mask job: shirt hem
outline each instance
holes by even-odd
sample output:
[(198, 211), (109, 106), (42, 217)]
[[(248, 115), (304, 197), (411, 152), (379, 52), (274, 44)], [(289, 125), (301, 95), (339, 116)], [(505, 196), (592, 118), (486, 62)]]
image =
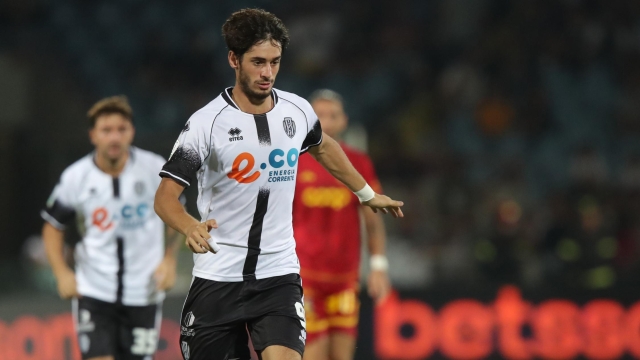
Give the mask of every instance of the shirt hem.
[[(193, 276), (209, 280), (221, 282), (243, 282), (244, 280), (242, 275), (234, 276), (224, 276), (216, 274), (212, 274), (194, 269), (192, 272)], [(256, 274), (256, 278), (257, 280), (292, 274), (299, 274), (299, 269), (295, 268), (288, 268), (284, 269), (281, 269), (277, 271)]]

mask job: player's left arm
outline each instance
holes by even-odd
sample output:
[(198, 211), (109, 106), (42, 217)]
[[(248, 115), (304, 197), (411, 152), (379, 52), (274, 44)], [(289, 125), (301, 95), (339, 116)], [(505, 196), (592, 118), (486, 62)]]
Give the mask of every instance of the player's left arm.
[(385, 255), (386, 231), (382, 217), (369, 209), (364, 207), (359, 210), (364, 220), (366, 232), (366, 237), (367, 245), (370, 257), (370, 270), (367, 281), (367, 286), (369, 295), (378, 302), (385, 298), (389, 292), (391, 287), (388, 275), (388, 261)]
[(329, 173), (346, 186), (357, 195), (363, 205), (370, 207), (374, 212), (381, 211), (385, 214), (391, 212), (394, 217), (404, 217), (400, 206), (403, 206), (403, 202), (394, 200), (385, 195), (377, 194), (367, 183), (363, 177), (353, 166), (339, 144), (334, 139), (323, 133), (321, 142), (316, 146), (310, 147), (308, 151)]
[(156, 289), (163, 291), (172, 288), (175, 284), (176, 280), (177, 258), (177, 254), (179, 250), (179, 246), (183, 236), (178, 232), (169, 226), (165, 226), (165, 254), (163, 259), (154, 272), (154, 278), (156, 282)]

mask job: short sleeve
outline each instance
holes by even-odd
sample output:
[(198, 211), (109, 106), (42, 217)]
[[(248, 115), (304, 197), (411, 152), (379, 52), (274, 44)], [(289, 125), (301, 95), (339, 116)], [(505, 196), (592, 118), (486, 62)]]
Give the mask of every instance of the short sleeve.
[(211, 149), (211, 128), (213, 119), (209, 120), (207, 118), (206, 113), (196, 113), (187, 121), (174, 146), (168, 160), (161, 169), (160, 176), (172, 179), (185, 187), (191, 186), (196, 179), (196, 173), (202, 166), (205, 160), (209, 156)]
[(60, 230), (64, 230), (66, 228), (66, 224), (75, 218), (76, 213), (75, 208), (75, 188), (68, 174), (63, 173), (59, 182), (55, 187), (48, 200), (45, 207), (41, 212), (42, 218), (53, 226)]
[(317, 146), (321, 144), (323, 139), (323, 134), (320, 122), (310, 103), (303, 99), (303, 101), (301, 109), (305, 114), (307, 125), (307, 133), (305, 138), (301, 146), (300, 154), (308, 151), (312, 147)]

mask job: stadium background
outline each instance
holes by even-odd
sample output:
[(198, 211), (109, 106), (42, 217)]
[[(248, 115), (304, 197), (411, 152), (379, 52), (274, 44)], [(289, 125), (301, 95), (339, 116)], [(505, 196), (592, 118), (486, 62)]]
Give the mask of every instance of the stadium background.
[[(370, 152), (387, 193), (405, 201), (404, 220), (386, 218), (391, 277), (398, 294), (376, 309), (364, 295), (357, 359), (483, 358), (488, 357), (595, 358), (640, 357), (640, 312), (638, 275), (640, 256), (640, 2), (629, 0), (444, 0), (208, 1), (130, 0), (108, 1), (52, 0), (6, 0), (0, 3), (0, 228), (0, 359), (75, 359), (67, 302), (58, 300), (38, 235), (42, 224), (38, 214), (63, 168), (89, 151), (85, 110), (100, 97), (125, 93), (133, 104), (137, 132), (135, 144), (167, 156), (187, 117), (233, 82), (219, 28), (232, 10), (256, 6), (272, 11), (286, 22), (292, 39), (275, 86), (305, 96), (323, 86), (343, 93), (352, 127), (346, 140)], [(181, 255), (179, 283), (167, 299), (160, 359), (178, 359), (177, 336), (180, 309), (190, 278), (191, 257), (185, 250)]]

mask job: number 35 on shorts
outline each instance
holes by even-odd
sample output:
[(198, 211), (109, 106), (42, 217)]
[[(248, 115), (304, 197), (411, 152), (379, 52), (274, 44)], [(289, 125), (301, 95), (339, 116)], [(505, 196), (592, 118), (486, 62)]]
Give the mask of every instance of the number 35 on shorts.
[(306, 323), (305, 312), (303, 304), (299, 302), (296, 302), (295, 305), (296, 312), (299, 318), (300, 318), (300, 322), (303, 328), (306, 330)]
[(131, 348), (131, 353), (134, 355), (152, 355), (156, 350), (157, 345), (158, 341), (158, 333), (156, 329), (134, 328), (132, 332), (133, 336), (133, 344)]

